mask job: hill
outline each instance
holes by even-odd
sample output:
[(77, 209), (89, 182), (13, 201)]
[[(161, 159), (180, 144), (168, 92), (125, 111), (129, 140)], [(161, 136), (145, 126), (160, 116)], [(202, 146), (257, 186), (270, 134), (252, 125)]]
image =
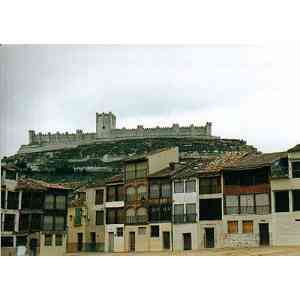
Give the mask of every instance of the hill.
[(181, 159), (190, 159), (227, 152), (238, 151), (243, 151), (252, 152), (258, 150), (242, 140), (234, 139), (207, 139), (185, 138), (146, 138), (144, 139), (135, 139), (97, 143), (82, 145), (73, 148), (19, 154), (6, 158), (6, 162), (15, 164), (22, 170), (21, 173), (26, 176), (51, 182), (71, 182), (75, 181), (86, 182), (90, 182), (109, 177), (120, 172), (122, 165), (122, 160), (132, 155), (144, 153), (161, 148), (178, 146)]

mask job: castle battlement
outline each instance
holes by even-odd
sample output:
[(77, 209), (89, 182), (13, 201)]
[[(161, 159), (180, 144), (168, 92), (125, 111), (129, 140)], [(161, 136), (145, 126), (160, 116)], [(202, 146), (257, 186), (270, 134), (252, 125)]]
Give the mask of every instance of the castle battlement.
[(52, 146), (59, 145), (68, 147), (68, 146), (84, 144), (95, 142), (110, 141), (135, 138), (174, 137), (178, 138), (188, 137), (210, 139), (216, 139), (217, 137), (212, 136), (212, 123), (208, 122), (203, 126), (197, 126), (193, 125), (180, 127), (179, 124), (175, 123), (170, 127), (162, 127), (158, 126), (153, 128), (146, 128), (142, 125), (139, 125), (135, 128), (116, 128), (116, 116), (111, 112), (107, 113), (96, 113), (96, 132), (92, 133), (86, 133), (79, 129), (76, 130), (76, 133), (72, 133), (66, 132), (62, 133), (58, 132), (54, 133), (37, 133), (33, 130), (29, 130), (29, 145), (24, 147), (34, 148), (36, 149), (40, 146), (47, 149), (47, 145)]

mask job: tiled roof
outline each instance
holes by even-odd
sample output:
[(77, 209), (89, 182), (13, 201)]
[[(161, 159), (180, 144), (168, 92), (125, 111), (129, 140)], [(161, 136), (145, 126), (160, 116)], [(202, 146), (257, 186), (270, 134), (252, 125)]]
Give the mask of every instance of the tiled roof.
[(180, 170), (181, 170), (186, 167), (186, 164), (184, 163), (175, 163), (159, 171), (149, 175), (148, 177), (151, 178), (159, 178), (173, 176)]
[(28, 178), (24, 179), (20, 179), (17, 181), (17, 185), (16, 189), (21, 190), (43, 190), (54, 189), (67, 190), (70, 189), (60, 184), (54, 184), (45, 182), (40, 180), (36, 180)]
[(225, 166), (225, 168), (223, 169), (230, 170), (254, 169), (262, 167), (269, 166), (275, 161), (281, 158), (283, 158), (287, 157), (287, 152), (278, 152), (276, 153), (255, 154), (251, 154), (247, 155), (239, 160), (236, 161), (229, 165)]
[(227, 166), (230, 166), (234, 164), (246, 155), (247, 155), (247, 152), (227, 152), (220, 155), (209, 156), (205, 156), (201, 158), (196, 161), (190, 163), (187, 167), (180, 171), (175, 174), (174, 178), (186, 178), (190, 177), (199, 176), (213, 175), (218, 174), (221, 170)]

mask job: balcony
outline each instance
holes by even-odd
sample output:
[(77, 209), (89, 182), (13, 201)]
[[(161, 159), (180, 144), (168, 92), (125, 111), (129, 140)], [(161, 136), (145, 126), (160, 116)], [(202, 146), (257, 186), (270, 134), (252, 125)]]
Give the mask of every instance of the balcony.
[(144, 215), (140, 215), (142, 216), (127, 216), (126, 219), (126, 224), (129, 225), (137, 225), (144, 224), (148, 223), (148, 216)]
[(195, 213), (191, 214), (187, 214), (173, 215), (173, 220), (174, 224), (178, 224), (191, 223), (195, 223), (197, 220), (197, 214)]
[(172, 217), (171, 213), (167, 214), (157, 213), (150, 213), (149, 216), (149, 222), (152, 223), (166, 222), (170, 222), (172, 221)]
[(254, 206), (240, 206), (242, 207), (234, 206), (226, 206), (225, 209), (225, 215), (232, 215), (237, 214), (241, 215), (252, 214), (262, 215), (269, 214), (270, 212), (270, 206), (268, 205), (258, 205)]

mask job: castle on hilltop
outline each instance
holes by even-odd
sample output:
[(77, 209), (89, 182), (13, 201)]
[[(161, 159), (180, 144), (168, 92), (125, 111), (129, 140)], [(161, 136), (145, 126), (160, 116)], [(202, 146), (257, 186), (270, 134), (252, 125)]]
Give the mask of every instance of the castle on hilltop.
[(104, 141), (111, 141), (144, 138), (183, 138), (190, 137), (204, 139), (217, 139), (217, 137), (212, 136), (212, 123), (207, 122), (205, 126), (197, 126), (191, 125), (187, 127), (180, 127), (179, 124), (175, 124), (171, 127), (144, 128), (143, 125), (138, 125), (137, 128), (132, 129), (122, 128), (116, 128), (116, 116), (111, 112), (107, 113), (96, 113), (96, 133), (85, 133), (81, 130), (76, 130), (76, 133), (67, 133), (69, 132), (62, 133), (58, 132), (53, 134), (49, 132), (46, 134), (41, 133), (36, 134), (34, 130), (29, 130), (29, 144), (21, 146), (19, 153), (52, 150), (64, 147), (73, 147), (78, 145)]

